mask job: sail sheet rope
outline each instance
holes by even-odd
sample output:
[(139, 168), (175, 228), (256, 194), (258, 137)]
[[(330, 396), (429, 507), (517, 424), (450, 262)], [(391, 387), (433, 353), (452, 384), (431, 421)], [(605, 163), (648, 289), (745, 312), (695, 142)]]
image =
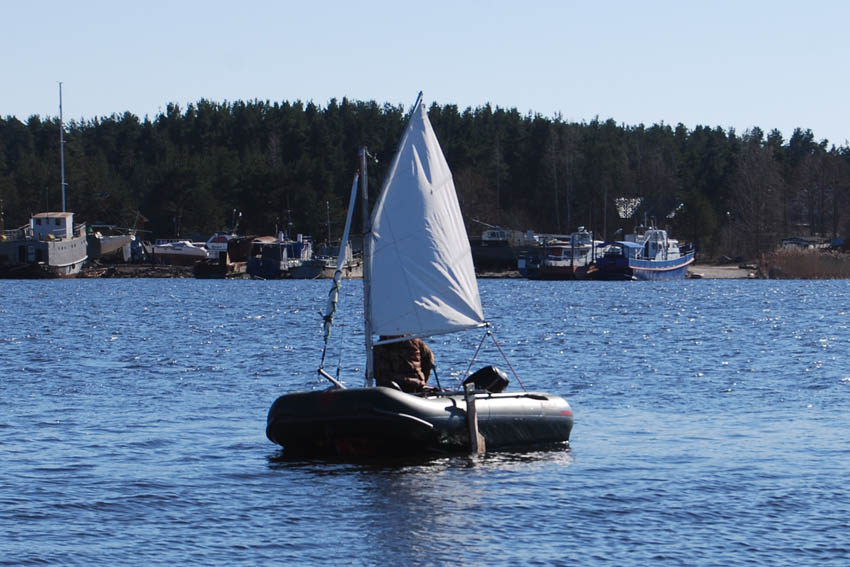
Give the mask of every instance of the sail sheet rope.
[(500, 353), (523, 391), (527, 392), (528, 391), (504, 352), (488, 324), (488, 326), (465, 372), (462, 376), (460, 382), (461, 384), (469, 375), (471, 369), (477, 358), (483, 344), (487, 337), (489, 336)]

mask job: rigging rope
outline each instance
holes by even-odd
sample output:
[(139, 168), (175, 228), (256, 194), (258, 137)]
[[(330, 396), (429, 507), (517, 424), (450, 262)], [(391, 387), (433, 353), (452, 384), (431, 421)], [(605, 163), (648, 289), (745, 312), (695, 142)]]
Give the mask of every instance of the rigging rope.
[(472, 366), (475, 362), (480, 351), (482, 345), (487, 336), (490, 332), (489, 327), (485, 333), (480, 342), (464, 374), (461, 378), (460, 384), (469, 376), (469, 372)]
[(339, 351), (337, 364), (336, 375), (337, 379), (340, 379), (341, 367), (344, 339), (343, 341), (345, 326), (343, 323), (340, 327)]
[(330, 308), (328, 313), (323, 316), (324, 343), (319, 368), (323, 368), (327, 352), (331, 327), (335, 313), (336, 313), (340, 288), (340, 284), (338, 279), (334, 278), (333, 285), (329, 294), (329, 304)]
[(509, 367), (514, 376), (517, 380), (523, 390), (527, 392), (527, 390), (513, 367), (493, 334), (494, 333), (489, 333), (492, 338), (494, 343), (503, 357), (506, 363)]
[[(324, 341), (321, 360), (319, 367), (319, 373), (322, 374), (323, 369), (328, 347), (329, 338), (334, 316), (337, 310), (340, 292), (340, 283), (342, 276), (342, 269), (346, 259), (346, 248), (348, 245), (349, 234), (360, 172), (358, 169), (354, 176), (345, 227), (338, 251), (337, 266), (334, 274), (332, 287), (329, 293), (327, 313), (323, 317)], [(337, 375), (339, 375), (339, 366), (337, 370)]]
[(461, 379), (461, 384), (469, 375), (469, 371), (476, 360), (486, 337), (490, 336), (503, 358), (506, 364), (507, 364), (523, 391), (527, 392), (528, 391), (514, 368), (507, 357), (496, 338), (489, 325), (477, 348), (464, 374)]

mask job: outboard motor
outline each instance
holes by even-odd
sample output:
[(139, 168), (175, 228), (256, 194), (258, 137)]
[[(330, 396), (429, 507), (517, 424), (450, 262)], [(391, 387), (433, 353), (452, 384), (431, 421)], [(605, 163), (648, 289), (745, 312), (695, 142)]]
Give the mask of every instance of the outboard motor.
[(484, 390), (493, 393), (499, 393), (504, 391), (509, 383), (509, 380), (506, 372), (494, 366), (488, 366), (478, 370), (469, 376), (462, 385), (473, 384), (477, 390)]

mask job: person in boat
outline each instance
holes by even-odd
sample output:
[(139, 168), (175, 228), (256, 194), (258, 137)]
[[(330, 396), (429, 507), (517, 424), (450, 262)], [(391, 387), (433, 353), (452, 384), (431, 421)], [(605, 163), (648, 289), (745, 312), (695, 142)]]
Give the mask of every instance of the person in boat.
[[(373, 350), (373, 360), (375, 381), (378, 386), (397, 387), (405, 392), (412, 393), (423, 391), (434, 367), (434, 357), (432, 351), (419, 337), (376, 345)], [(399, 338), (398, 336), (380, 336), (381, 341)]]

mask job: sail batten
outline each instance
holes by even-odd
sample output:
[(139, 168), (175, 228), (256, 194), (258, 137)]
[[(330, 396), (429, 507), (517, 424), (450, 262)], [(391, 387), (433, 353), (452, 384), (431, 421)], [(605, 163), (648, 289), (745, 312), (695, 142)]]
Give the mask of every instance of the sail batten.
[(429, 121), (423, 104), (418, 100), (372, 214), (370, 236), (371, 258), (366, 268), (371, 274), (369, 317), (373, 333), (381, 335), (402, 335), (425, 336), (447, 333), (483, 325), (484, 318), (468, 241), (451, 173)]

